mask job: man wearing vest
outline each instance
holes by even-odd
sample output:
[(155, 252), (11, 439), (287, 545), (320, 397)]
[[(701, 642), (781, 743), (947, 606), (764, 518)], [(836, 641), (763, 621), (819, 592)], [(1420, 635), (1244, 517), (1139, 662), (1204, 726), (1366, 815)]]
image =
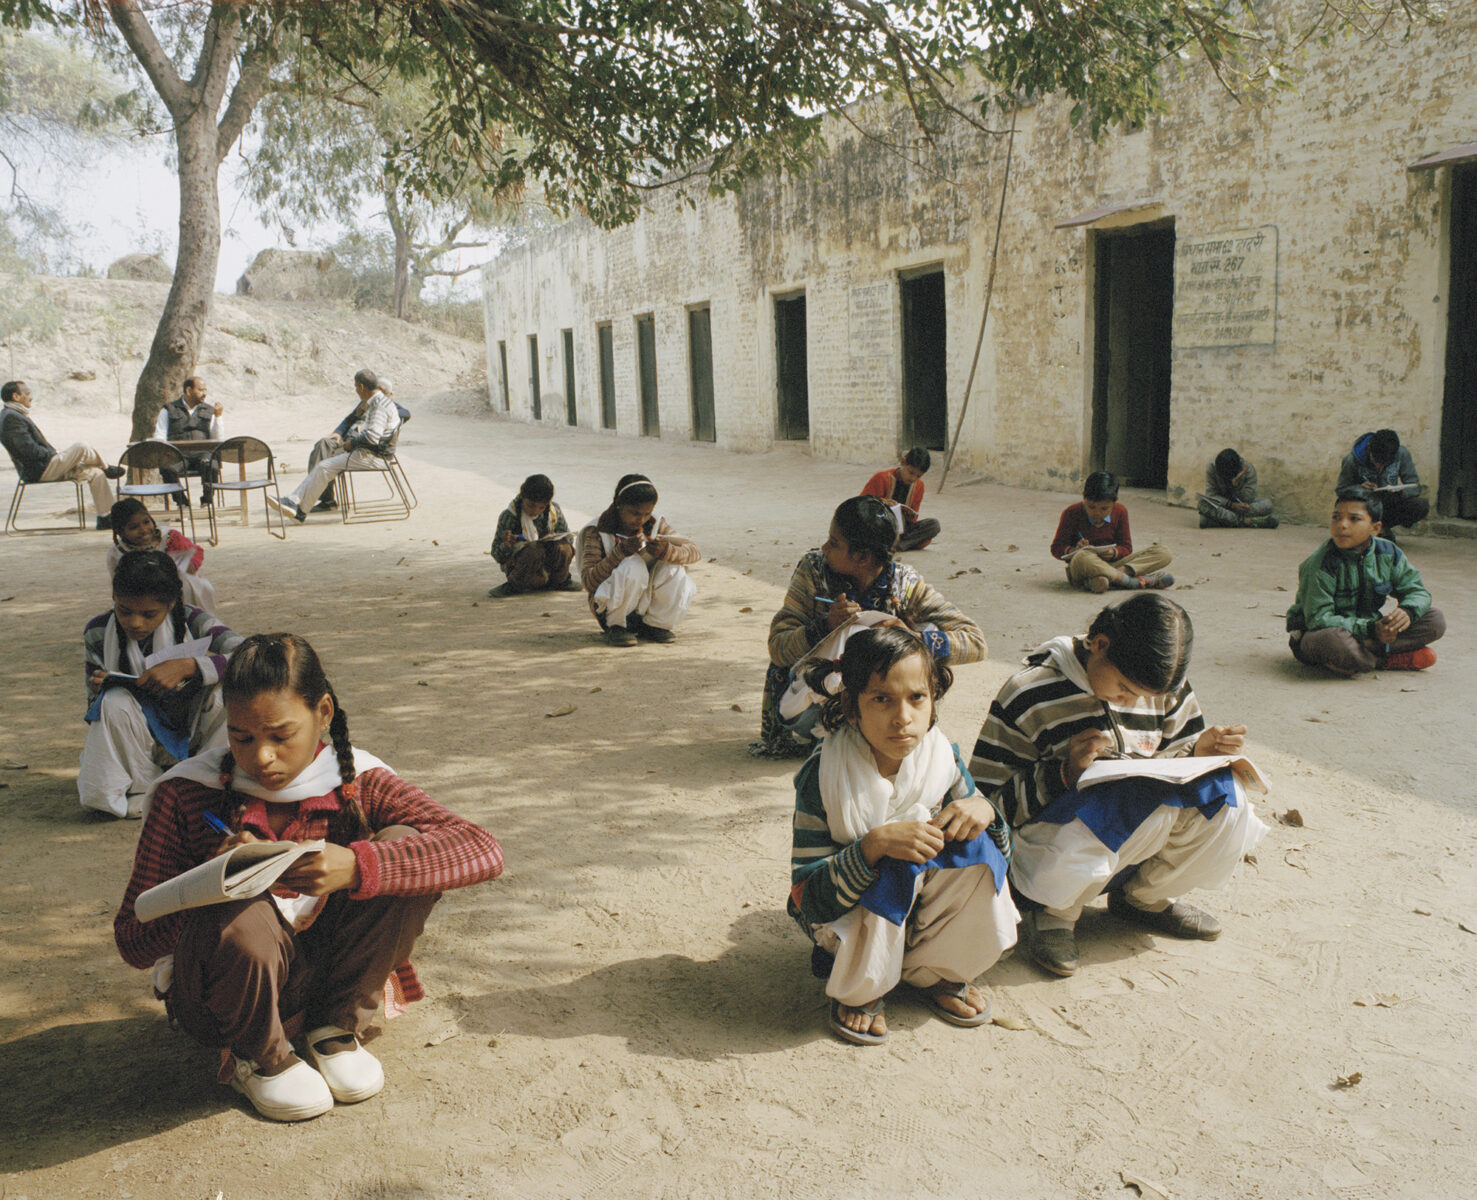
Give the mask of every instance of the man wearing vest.
[[(223, 407), (220, 403), (206, 403), (207, 384), (202, 377), (194, 376), (185, 380), (181, 396), (161, 407), (154, 431), (154, 439), (173, 443), (201, 440), (221, 441), (224, 436), (221, 418)], [(215, 481), (210, 472), (210, 453), (185, 453), (192, 470), (200, 475), (202, 482), (202, 504), (211, 503), (211, 484)], [(164, 470), (160, 475), (168, 482), (178, 482), (176, 472)], [(183, 497), (183, 503), (188, 503), (188, 497)]]
[(97, 513), (97, 529), (109, 529), (109, 514), (114, 497), (106, 480), (121, 477), (125, 471), (120, 467), (107, 465), (95, 449), (88, 445), (76, 443), (59, 452), (46, 440), (30, 416), (32, 396), (27, 383), (17, 380), (4, 383), (0, 390), (0, 439), (12, 460), (18, 475), (27, 483), (50, 482), (67, 479), (79, 480), (89, 485)]

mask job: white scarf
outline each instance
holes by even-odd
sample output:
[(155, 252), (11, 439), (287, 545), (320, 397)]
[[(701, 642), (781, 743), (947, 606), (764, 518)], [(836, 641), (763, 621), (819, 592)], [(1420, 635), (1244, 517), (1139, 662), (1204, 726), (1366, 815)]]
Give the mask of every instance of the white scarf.
[[(328, 794), (342, 783), (335, 750), (331, 744), (325, 746), (310, 764), (281, 789), (272, 791), (262, 787), (238, 769), (233, 773), (232, 788), (268, 802), (294, 803)], [(170, 779), (186, 779), (206, 787), (220, 788), (222, 755), (218, 747), (214, 747), (181, 762), (163, 774), (149, 791), (143, 808), (146, 814), (159, 785)], [(355, 778), (370, 770), (381, 767), (393, 770), (371, 753), (353, 748)]]
[[(615, 535), (598, 530), (598, 522), (589, 526), (598, 532), (605, 555), (607, 556), (613, 552), (618, 540), (624, 535)], [(664, 520), (661, 516), (654, 513), (651, 518), (652, 524), (652, 532), (648, 541), (652, 538), (659, 536), (658, 532)], [(650, 562), (651, 556), (644, 546), (639, 553)], [(643, 525), (642, 537), (645, 537)]]
[(831, 838), (838, 843), (851, 843), (878, 826), (898, 821), (927, 821), (959, 778), (953, 747), (938, 726), (931, 727), (915, 749), (904, 758), (895, 779), (890, 782), (880, 774), (870, 746), (856, 726), (848, 723), (825, 738), (820, 754), (819, 783)]
[[(108, 671), (118, 670), (120, 644), (126, 643), (124, 674), (141, 675), (145, 669), (144, 662), (145, 657), (140, 643), (121, 635), (115, 614), (110, 616), (105, 628), (104, 645), (104, 669)], [(152, 653), (156, 654), (175, 645), (174, 613), (172, 607), (152, 636)]]
[(538, 542), (541, 536), (538, 531), (535, 520), (524, 512), (520, 502), (519, 513), (523, 535), (527, 542)]

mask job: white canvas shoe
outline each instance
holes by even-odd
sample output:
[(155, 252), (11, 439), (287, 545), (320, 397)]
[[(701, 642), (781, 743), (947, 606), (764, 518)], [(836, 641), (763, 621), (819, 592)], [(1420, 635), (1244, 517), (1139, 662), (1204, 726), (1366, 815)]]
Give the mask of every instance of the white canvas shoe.
[(355, 1036), (337, 1026), (322, 1026), (308, 1034), (306, 1040), (307, 1053), (331, 1092), (333, 1099), (341, 1103), (356, 1103), (376, 1095), (384, 1087), (384, 1071), (379, 1060), (355, 1039), (353, 1048), (332, 1053), (319, 1053), (318, 1044), (330, 1039)]
[(312, 1066), (300, 1061), (277, 1075), (265, 1076), (258, 1072), (256, 1063), (236, 1058), (231, 1086), (246, 1096), (260, 1114), (270, 1119), (284, 1122), (306, 1120), (323, 1114), (333, 1108), (334, 1098), (325, 1080)]

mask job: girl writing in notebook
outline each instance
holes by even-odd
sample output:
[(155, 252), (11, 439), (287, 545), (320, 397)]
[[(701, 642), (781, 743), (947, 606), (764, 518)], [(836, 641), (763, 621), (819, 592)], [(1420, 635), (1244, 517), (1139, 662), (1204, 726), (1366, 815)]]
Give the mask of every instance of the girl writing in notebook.
[(1034, 650), (996, 696), (976, 743), (970, 769), (982, 790), (1000, 806), (1015, 831), (1011, 881), (1024, 910), (1031, 955), (1042, 968), (1057, 975), (1072, 975), (1080, 965), (1074, 927), (1084, 907), (1108, 890), (1110, 913), (1171, 937), (1211, 939), (1221, 933), (1216, 919), (1179, 898), (1190, 890), (1221, 888), (1266, 830), (1229, 767), (1185, 784), (1135, 777), (1077, 790), (1082, 775), (1096, 759), (1236, 754), (1245, 742), (1245, 725), (1207, 725), (1186, 676), (1194, 637), (1189, 615), (1160, 593), (1144, 592), (1098, 613), (1085, 637), (1057, 636)]
[[(223, 683), (230, 750), (208, 752), (180, 764), (158, 782), (114, 929), (120, 953), (133, 967), (154, 970), (155, 987), (173, 1019), (200, 1042), (224, 1049), (222, 1077), (269, 1119), (289, 1121), (315, 1117), (339, 1103), (363, 1101), (383, 1088), (384, 1068), (361, 1043), (380, 1006), (422, 998), (408, 955), (440, 893), (494, 878), (502, 872), (502, 851), (491, 834), (450, 812), (350, 741), (347, 718), (310, 644), (293, 634), (252, 635), (232, 656)], [(327, 847), (291, 866), (271, 893), (139, 921), (133, 908), (139, 894), (242, 842), (323, 839)]]
[(814, 667), (811, 686), (828, 695), (822, 719), (829, 733), (797, 774), (789, 911), (814, 943), (813, 970), (827, 978), (831, 1031), (854, 1044), (878, 1044), (887, 1038), (884, 999), (900, 981), (910, 984), (940, 1018), (960, 1026), (980, 1026), (990, 1019), (990, 1003), (971, 983), (1014, 943), (1018, 916), (1005, 881), (1011, 840), (1004, 819), (976, 789), (955, 748), (936, 725), (936, 704), (951, 684), (950, 672), (912, 631), (899, 627), (864, 629), (849, 640), (839, 661)]
[(80, 762), (78, 788), (81, 805), (121, 817), (142, 817), (145, 793), (166, 768), (200, 750), (219, 733), (222, 714), (217, 686), (229, 654), (242, 638), (205, 611), (184, 603), (180, 573), (171, 557), (158, 550), (133, 550), (122, 555), (113, 574), (113, 608), (89, 621), (84, 631), (84, 672), (89, 706), (85, 716), (88, 727)]

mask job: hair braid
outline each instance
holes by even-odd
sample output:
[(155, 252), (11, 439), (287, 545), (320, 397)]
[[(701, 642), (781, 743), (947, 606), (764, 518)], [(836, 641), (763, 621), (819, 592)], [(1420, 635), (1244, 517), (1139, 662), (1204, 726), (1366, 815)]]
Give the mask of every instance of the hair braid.
[(233, 779), (235, 767), (234, 756), (228, 749), (223, 755), (220, 770), (220, 783), (223, 794), (222, 811), (217, 814), (229, 827), (233, 834), (239, 834), (242, 828), (241, 824), (246, 808), (246, 800), (244, 796), (238, 796), (233, 790)]
[(334, 706), (334, 712), (329, 725), (329, 734), (339, 766), (342, 795), (359, 826), (360, 831), (367, 837), (374, 833), (359, 802), (352, 745), (349, 737), (347, 715), (330, 686), (327, 693)]

